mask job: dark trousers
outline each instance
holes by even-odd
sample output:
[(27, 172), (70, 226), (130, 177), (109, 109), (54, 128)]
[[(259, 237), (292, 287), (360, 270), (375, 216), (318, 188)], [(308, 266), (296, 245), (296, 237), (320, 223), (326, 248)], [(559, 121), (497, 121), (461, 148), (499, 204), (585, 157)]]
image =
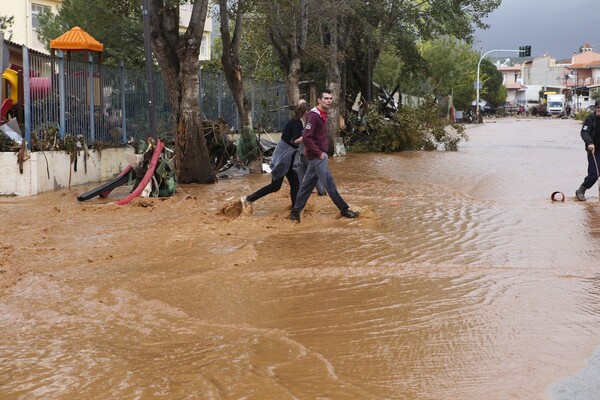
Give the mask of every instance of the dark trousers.
[(600, 152), (598, 151), (593, 154), (589, 151), (587, 152), (588, 164), (588, 174), (585, 178), (583, 182), (583, 186), (588, 189), (592, 187), (596, 182), (598, 180), (598, 176), (596, 166), (594, 162), (594, 156), (600, 169)]
[(325, 159), (323, 160), (318, 159), (308, 160), (308, 167), (299, 191), (295, 206), (293, 206), (291, 210), (299, 212), (303, 209), (315, 186), (318, 181), (322, 183), (330, 198), (341, 212), (342, 211), (349, 208), (348, 204), (346, 203), (338, 192), (334, 181), (328, 166), (328, 158), (325, 153)]
[[(298, 168), (298, 177), (301, 184), (303, 180), (308, 167), (308, 162), (305, 156), (301, 152), (300, 157), (300, 164)], [(315, 185), (318, 195), (322, 196), (325, 194), (325, 190), (323, 184), (322, 185), (320, 181), (317, 181), (316, 185)]]
[[(282, 178), (275, 180), (272, 179), (271, 183), (258, 190), (245, 198), (249, 201), (253, 202), (271, 193), (279, 191), (282, 185), (283, 181), (283, 176)], [(296, 198), (298, 193), (299, 187), (299, 179), (297, 173), (293, 168), (293, 162), (285, 176), (290, 184), (290, 192), (292, 208), (295, 206)]]

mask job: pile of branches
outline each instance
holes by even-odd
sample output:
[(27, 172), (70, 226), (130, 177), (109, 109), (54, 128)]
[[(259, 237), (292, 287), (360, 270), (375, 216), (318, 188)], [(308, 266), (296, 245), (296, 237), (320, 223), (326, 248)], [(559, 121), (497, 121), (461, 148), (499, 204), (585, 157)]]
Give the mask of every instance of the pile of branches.
[(230, 158), (236, 155), (236, 144), (229, 138), (230, 130), (226, 122), (221, 118), (214, 120), (202, 120), (202, 127), (211, 161), (211, 165), (214, 170), (220, 170)]
[(416, 108), (404, 106), (392, 115), (388, 117), (375, 107), (370, 108), (366, 116), (357, 122), (351, 121), (351, 130), (344, 133), (344, 142), (353, 152), (383, 152), (387, 153), (411, 150), (434, 150), (441, 146), (448, 151), (457, 151), (459, 142), (469, 140), (461, 124), (451, 123), (440, 111), (434, 98), (428, 98)]
[(0, 132), (0, 152), (11, 152), (18, 151), (20, 147), (17, 143), (6, 135)]

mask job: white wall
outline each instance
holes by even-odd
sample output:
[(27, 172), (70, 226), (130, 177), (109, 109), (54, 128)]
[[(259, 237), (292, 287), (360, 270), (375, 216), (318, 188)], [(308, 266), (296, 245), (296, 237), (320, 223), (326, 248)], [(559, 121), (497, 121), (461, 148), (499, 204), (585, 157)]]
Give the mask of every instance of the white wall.
[(0, 152), (0, 195), (8, 195), (31, 196), (47, 191), (60, 189), (88, 183), (107, 181), (119, 174), (128, 164), (124, 158), (123, 153), (133, 153), (133, 148), (103, 149), (100, 154), (96, 151), (91, 151), (87, 160), (87, 173), (84, 164), (83, 151), (78, 155), (77, 171), (75, 172), (71, 163), (69, 154), (63, 151), (52, 151), (28, 153), (29, 159), (24, 162), (22, 174), (20, 173), (16, 155), (12, 152)]

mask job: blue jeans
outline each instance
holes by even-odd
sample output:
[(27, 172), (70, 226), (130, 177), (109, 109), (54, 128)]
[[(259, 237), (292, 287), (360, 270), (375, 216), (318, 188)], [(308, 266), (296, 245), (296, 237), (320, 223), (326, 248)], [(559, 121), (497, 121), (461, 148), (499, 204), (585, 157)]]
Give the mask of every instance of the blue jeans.
[(335, 183), (328, 167), (328, 157), (326, 153), (323, 160), (319, 159), (307, 160), (308, 167), (304, 179), (301, 184), (295, 204), (292, 211), (299, 212), (304, 208), (315, 186), (318, 181), (322, 183), (330, 198), (340, 211), (348, 209), (349, 207), (338, 192)]

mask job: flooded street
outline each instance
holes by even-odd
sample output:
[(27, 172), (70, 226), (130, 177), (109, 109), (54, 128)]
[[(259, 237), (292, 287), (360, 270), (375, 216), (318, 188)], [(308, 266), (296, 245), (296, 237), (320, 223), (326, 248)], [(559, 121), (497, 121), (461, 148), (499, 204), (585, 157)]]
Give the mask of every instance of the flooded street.
[[(111, 203), (127, 193), (123, 187), (108, 199), (77, 203), (76, 196), (97, 185), (73, 188), (30, 198), (0, 197), (0, 399), (488, 399), (600, 399), (600, 205), (597, 186), (589, 190), (587, 203), (573, 201), (574, 192), (585, 176), (587, 165), (577, 120), (503, 119), (467, 128), (470, 139), (456, 152), (411, 152), (395, 154), (352, 154), (329, 162), (341, 195), (362, 216), (355, 220), (339, 219), (339, 212), (328, 198), (312, 196), (299, 225), (287, 219), (290, 204), (287, 181), (280, 192), (255, 202), (251, 214), (219, 213), (223, 206), (271, 181), (267, 174), (224, 180), (215, 185), (180, 185), (176, 197), (165, 199), (139, 199), (121, 208)], [(565, 192), (565, 202), (551, 202), (553, 191)]]

